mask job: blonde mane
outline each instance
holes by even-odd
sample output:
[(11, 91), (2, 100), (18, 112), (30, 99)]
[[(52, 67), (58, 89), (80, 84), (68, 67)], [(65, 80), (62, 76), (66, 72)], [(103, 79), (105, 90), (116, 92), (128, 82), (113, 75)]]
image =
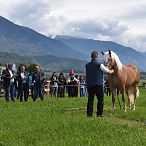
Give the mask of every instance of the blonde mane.
[[(119, 71), (122, 71), (123, 64), (121, 62), (119, 58), (116, 53), (115, 54), (112, 50), (111, 52), (111, 56), (112, 60), (114, 60), (116, 64)], [(107, 60), (108, 57), (109, 59), (109, 52), (107, 52), (109, 51), (105, 52), (105, 59)]]

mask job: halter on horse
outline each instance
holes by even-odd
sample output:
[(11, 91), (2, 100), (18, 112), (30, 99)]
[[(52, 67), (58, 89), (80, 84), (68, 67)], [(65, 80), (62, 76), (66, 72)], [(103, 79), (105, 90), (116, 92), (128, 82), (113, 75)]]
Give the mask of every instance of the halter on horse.
[(122, 100), (124, 104), (124, 111), (126, 111), (126, 99), (125, 95), (127, 94), (129, 100), (130, 106), (131, 109), (135, 110), (136, 98), (137, 97), (139, 96), (139, 92), (138, 85), (140, 78), (140, 73), (136, 66), (131, 64), (127, 65), (123, 65), (120, 60), (118, 56), (114, 52), (110, 51), (106, 51), (108, 52), (103, 53), (104, 60), (106, 64), (106, 65), (110, 67), (110, 69), (114, 69), (114, 73), (108, 75), (109, 79), (109, 85), (111, 89), (112, 93), (112, 103), (113, 113), (114, 111), (114, 107), (116, 91), (117, 88), (121, 90), (122, 94)]

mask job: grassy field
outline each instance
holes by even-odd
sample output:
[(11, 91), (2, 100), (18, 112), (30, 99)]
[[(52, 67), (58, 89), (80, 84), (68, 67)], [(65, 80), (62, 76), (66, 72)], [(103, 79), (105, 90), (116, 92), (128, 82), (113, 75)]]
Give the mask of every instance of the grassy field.
[(96, 103), (95, 106), (94, 113), (94, 117), (90, 118), (86, 118), (86, 106), (87, 98), (76, 98), (52, 99), (49, 97), (45, 97), (44, 103), (39, 100), (35, 103), (30, 100), (26, 103), (20, 103), (19, 101), (6, 103), (4, 98), (0, 98), (0, 146), (93, 146), (146, 146), (146, 89), (141, 89), (140, 96), (137, 100), (137, 107), (136, 111), (130, 111), (129, 108), (126, 113), (122, 110), (120, 110), (116, 99), (116, 110), (114, 115), (112, 115), (111, 106), (111, 98), (105, 96), (104, 114), (104, 118), (97, 118), (95, 114), (96, 112)]

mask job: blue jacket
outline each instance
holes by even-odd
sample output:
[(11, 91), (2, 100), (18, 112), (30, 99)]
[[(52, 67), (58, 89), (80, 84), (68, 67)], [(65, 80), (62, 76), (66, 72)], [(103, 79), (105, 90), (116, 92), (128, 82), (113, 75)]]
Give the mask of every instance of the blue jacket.
[(86, 79), (87, 87), (89, 87), (97, 85), (103, 85), (103, 72), (100, 68), (101, 62), (97, 60), (91, 60), (91, 62), (90, 62), (85, 65), (86, 71)]

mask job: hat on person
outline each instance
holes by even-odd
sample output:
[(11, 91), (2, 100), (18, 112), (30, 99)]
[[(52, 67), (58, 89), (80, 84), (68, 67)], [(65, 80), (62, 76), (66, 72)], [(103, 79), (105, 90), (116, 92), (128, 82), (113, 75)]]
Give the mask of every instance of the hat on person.
[(75, 75), (75, 74), (73, 70), (74, 69), (72, 69), (69, 74), (70, 77), (74, 77)]

